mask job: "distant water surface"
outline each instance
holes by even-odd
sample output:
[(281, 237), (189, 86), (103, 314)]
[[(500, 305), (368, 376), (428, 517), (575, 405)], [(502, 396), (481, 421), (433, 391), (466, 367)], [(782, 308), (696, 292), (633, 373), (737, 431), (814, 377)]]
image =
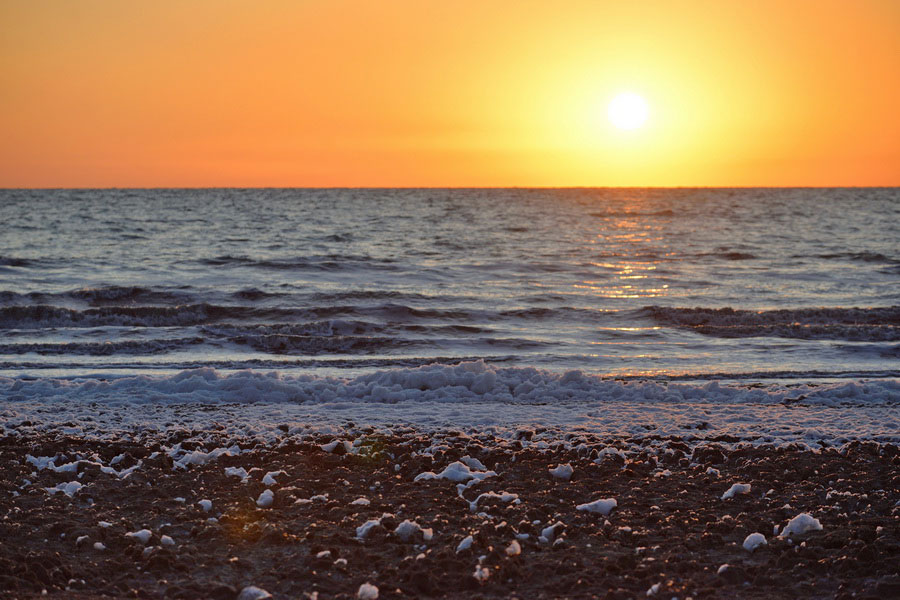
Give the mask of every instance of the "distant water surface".
[(169, 372), (197, 366), (346, 376), (399, 367), (480, 359), (500, 365), (586, 372), (617, 377), (750, 380), (897, 377), (900, 363), (900, 189), (626, 189), (326, 190), (280, 189), (0, 191), (0, 374), (38, 377)]

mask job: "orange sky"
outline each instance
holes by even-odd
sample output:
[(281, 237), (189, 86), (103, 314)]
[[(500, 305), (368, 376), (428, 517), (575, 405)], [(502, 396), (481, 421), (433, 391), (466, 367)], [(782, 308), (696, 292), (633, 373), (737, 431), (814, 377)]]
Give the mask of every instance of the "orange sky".
[[(595, 186), (900, 185), (900, 3), (896, 1), (603, 1), (577, 2), (380, 0), (376, 1), (86, 0), (0, 0), (0, 187), (315, 186)], [(619, 90), (640, 93), (651, 107), (647, 125), (634, 131), (618, 131), (607, 122), (606, 105)]]

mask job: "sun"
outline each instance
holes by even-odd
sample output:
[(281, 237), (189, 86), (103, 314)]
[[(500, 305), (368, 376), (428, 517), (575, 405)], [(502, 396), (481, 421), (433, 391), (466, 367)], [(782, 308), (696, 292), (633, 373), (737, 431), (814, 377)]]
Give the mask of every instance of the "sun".
[(608, 116), (609, 120), (615, 127), (625, 130), (632, 130), (640, 127), (646, 122), (648, 115), (648, 106), (644, 98), (637, 94), (630, 92), (625, 92), (619, 94), (612, 99), (608, 106)]

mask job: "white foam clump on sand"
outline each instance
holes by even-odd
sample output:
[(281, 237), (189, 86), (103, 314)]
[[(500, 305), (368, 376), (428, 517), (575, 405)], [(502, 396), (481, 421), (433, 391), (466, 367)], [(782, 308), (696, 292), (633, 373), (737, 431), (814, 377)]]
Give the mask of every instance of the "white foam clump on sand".
[(738, 494), (748, 494), (751, 490), (751, 485), (747, 484), (735, 483), (722, 495), (721, 499), (724, 500), (731, 498)]
[(350, 502), (350, 505), (368, 506), (370, 504), (370, 500), (364, 497), (360, 497)]
[(566, 481), (569, 481), (574, 471), (573, 467), (569, 464), (561, 464), (556, 467), (549, 470), (550, 473), (554, 478), (559, 479)]
[(213, 504), (211, 500), (205, 499), (203, 499), (197, 502), (197, 503), (204, 511), (205, 512), (210, 512), (212, 508)]
[(367, 520), (363, 525), (356, 528), (356, 538), (360, 540), (364, 540), (371, 530), (381, 525), (382, 519), (392, 517), (395, 515), (388, 513), (384, 513), (380, 518)]
[(338, 446), (342, 446), (345, 452), (350, 452), (353, 446), (349, 441), (343, 440), (334, 440), (326, 444), (319, 446), (324, 451), (330, 453), (334, 452)]
[(126, 533), (125, 536), (129, 538), (134, 539), (145, 545), (146, 545), (152, 536), (152, 532), (148, 529), (143, 529), (133, 532)]
[(48, 493), (53, 494), (60, 492), (71, 498), (84, 487), (80, 482), (74, 481), (60, 483), (51, 488), (44, 488)]
[(496, 476), (498, 474), (493, 471), (487, 471), (481, 472), (472, 470), (469, 466), (462, 462), (456, 461), (447, 466), (444, 470), (437, 474), (433, 472), (424, 472), (417, 475), (413, 481), (418, 481), (436, 479), (446, 479), (458, 483), (465, 482), (471, 479), (482, 480), (488, 477)]
[[(208, 452), (204, 452), (200, 450), (189, 451), (185, 453), (179, 458), (173, 461), (173, 468), (187, 469), (189, 465), (204, 465), (223, 456), (235, 456), (241, 454), (241, 449), (236, 445), (226, 448), (216, 448)], [(179, 444), (168, 453), (173, 458), (183, 451)]]
[(742, 545), (744, 549), (751, 552), (758, 548), (758, 547), (767, 545), (766, 539), (764, 535), (760, 533), (752, 533), (746, 537)]
[(423, 537), (424, 541), (430, 541), (433, 537), (433, 530), (430, 528), (423, 528), (417, 523), (413, 521), (405, 520), (397, 525), (393, 533), (397, 537), (403, 541), (407, 541), (414, 537), (416, 534), (421, 533)]
[(483, 499), (495, 498), (502, 502), (520, 504), (521, 502), (517, 493), (503, 492), (498, 493), (492, 492), (485, 492), (476, 497), (473, 501), (469, 502), (470, 511), (474, 512), (477, 508), (479, 502)]
[(565, 528), (564, 524), (558, 521), (557, 522), (542, 529), (541, 534), (538, 539), (548, 543), (552, 543), (555, 539), (557, 535), (557, 531)]
[(458, 460), (463, 463), (472, 469), (478, 471), (488, 471), (487, 467), (479, 460), (470, 456), (466, 455)]
[(248, 586), (243, 588), (237, 597), (237, 600), (267, 600), (272, 598), (272, 595), (268, 592), (256, 586)]
[(576, 506), (576, 510), (597, 513), (605, 516), (610, 514), (613, 509), (617, 507), (617, 500), (614, 498), (608, 498), (606, 499), (600, 499), (592, 502), (579, 505)]
[(376, 600), (379, 596), (379, 591), (378, 587), (369, 583), (364, 583), (360, 585), (357, 594), (357, 598), (360, 600)]
[(241, 478), (242, 483), (246, 483), (249, 479), (249, 475), (245, 468), (241, 467), (226, 467), (224, 470), (226, 476), (232, 476)]
[(801, 513), (789, 521), (782, 531), (780, 538), (788, 537), (792, 535), (802, 535), (809, 532), (822, 530), (823, 528), (819, 520), (806, 513)]
[(456, 549), (457, 553), (467, 550), (473, 545), (474, 541), (473, 536), (469, 535), (462, 540), (458, 545)]
[(490, 571), (489, 569), (478, 564), (475, 569), (473, 576), (475, 579), (482, 583), (486, 581), (490, 576)]
[(266, 473), (262, 480), (263, 485), (270, 486), (278, 485), (275, 479), (278, 475), (286, 474), (286, 472), (282, 470), (277, 471), (271, 471)]
[(256, 501), (257, 506), (262, 508), (266, 508), (271, 507), (274, 501), (274, 494), (271, 490), (267, 489), (261, 493)]

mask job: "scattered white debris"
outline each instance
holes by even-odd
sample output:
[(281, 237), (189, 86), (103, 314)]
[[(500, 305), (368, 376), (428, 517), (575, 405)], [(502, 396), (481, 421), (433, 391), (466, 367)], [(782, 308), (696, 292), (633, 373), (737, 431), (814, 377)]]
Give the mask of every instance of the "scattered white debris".
[(160, 542), (162, 546), (166, 546), (170, 547), (176, 545), (174, 539), (171, 537), (167, 535), (162, 535), (160, 539)]
[(430, 528), (423, 528), (415, 522), (407, 520), (405, 520), (397, 526), (394, 531), (394, 535), (404, 541), (407, 541), (420, 532), (421, 532), (425, 541), (430, 541), (433, 536), (433, 530)]
[(102, 551), (106, 550), (106, 546), (101, 542), (96, 542), (93, 544), (93, 548), (98, 551)]
[(478, 503), (483, 499), (490, 498), (495, 498), (503, 502), (511, 502), (517, 504), (521, 503), (518, 494), (506, 492), (494, 493), (496, 492), (485, 492), (476, 497), (474, 501), (469, 502), (470, 509), (473, 513), (477, 508)]
[(598, 452), (598, 456), (593, 462), (598, 464), (603, 462), (607, 456), (614, 455), (619, 457), (623, 460), (627, 460), (625, 453), (621, 450), (611, 446), (607, 446)]
[(751, 484), (746, 484), (736, 483), (731, 486), (721, 497), (722, 500), (728, 499), (733, 497), (737, 494), (748, 494), (751, 490)]
[(97, 525), (103, 528), (108, 528), (112, 526), (112, 523), (105, 521), (99, 521)]
[(456, 549), (457, 553), (467, 550), (473, 545), (474, 540), (473, 536), (469, 535), (462, 540), (458, 545)]
[[(236, 444), (228, 448), (217, 448), (208, 452), (197, 450), (185, 453), (182, 457), (173, 461), (173, 468), (187, 469), (189, 465), (204, 465), (223, 456), (235, 456), (240, 454), (241, 450)], [(179, 444), (169, 453), (173, 458), (182, 451)]]
[(764, 535), (760, 533), (752, 533), (746, 537), (743, 543), (743, 548), (748, 551), (752, 552), (758, 547), (767, 545), (766, 539)]
[(576, 506), (576, 510), (597, 513), (605, 516), (609, 515), (612, 510), (617, 507), (617, 501), (613, 498), (608, 498), (606, 499), (600, 499), (589, 503), (578, 505)]
[(346, 567), (348, 563), (347, 559), (345, 558), (339, 558), (334, 561), (333, 565), (337, 567)]
[(257, 505), (262, 508), (267, 508), (273, 505), (274, 499), (274, 494), (271, 490), (267, 489), (261, 493), (256, 501)]
[(369, 506), (370, 502), (367, 498), (363, 497), (360, 497), (350, 503), (352, 505)]
[(376, 600), (379, 596), (379, 589), (375, 586), (368, 583), (363, 583), (359, 588), (357, 594), (357, 598), (360, 600)]
[(287, 473), (282, 470), (278, 471), (271, 471), (267, 473), (263, 478), (262, 483), (267, 486), (273, 486), (277, 484), (275, 478), (280, 475)]
[(823, 528), (821, 524), (818, 520), (807, 513), (801, 513), (789, 521), (782, 531), (780, 537), (784, 538), (793, 535), (802, 535), (808, 532), (822, 530)]
[(324, 550), (317, 553), (316, 556), (317, 559), (330, 558), (332, 553), (328, 550)]
[(339, 445), (342, 445), (345, 452), (350, 452), (353, 447), (349, 441), (335, 440), (331, 442), (320, 446), (322, 450), (329, 453), (333, 453)]
[(76, 546), (80, 546), (81, 544), (89, 539), (89, 536), (85, 535), (81, 535), (83, 536), (78, 536), (76, 540)]
[(542, 529), (541, 534), (539, 540), (549, 543), (553, 542), (557, 534), (557, 530), (565, 527), (563, 523), (558, 521), (553, 524)]
[(474, 470), (481, 471), (487, 471), (487, 467), (479, 460), (468, 455), (460, 458), (460, 462), (464, 463), (469, 467)]
[(267, 600), (272, 598), (271, 594), (264, 590), (255, 586), (248, 586), (243, 588), (237, 597), (237, 600)]
[(720, 476), (720, 472), (719, 470), (712, 467), (708, 467), (705, 472), (706, 474), (711, 475), (715, 477), (719, 477)]
[(720, 566), (717, 571), (717, 575), (721, 575), (722, 574), (730, 568), (732, 566), (726, 563)]
[(648, 597), (656, 595), (659, 592), (661, 585), (660, 583), (655, 583), (657, 584), (654, 584), (647, 590), (646, 595)]
[(374, 519), (370, 519), (356, 529), (356, 535), (357, 539), (362, 540), (367, 536), (372, 529), (381, 525), (381, 519), (394, 516), (392, 514), (384, 513), (381, 518)]
[(210, 512), (212, 508), (212, 501), (207, 499), (203, 499), (199, 501), (198, 502), (198, 503), (202, 509), (206, 512)]
[(477, 581), (483, 583), (489, 578), (490, 574), (490, 570), (478, 564), (475, 569), (473, 576)]
[(471, 470), (469, 466), (461, 462), (457, 461), (447, 466), (441, 473), (437, 474), (433, 472), (423, 472), (415, 477), (414, 481), (437, 479), (447, 479), (459, 483), (465, 482), (471, 479), (479, 480), (498, 475), (493, 471), (479, 472)]
[(149, 557), (153, 552), (155, 548), (156, 547), (150, 546), (143, 548), (142, 555), (142, 557), (145, 558)]
[(25, 460), (26, 464), (31, 464), (39, 471), (48, 468), (53, 468), (53, 463), (57, 456), (49, 456), (35, 457), (27, 453)]
[(123, 454), (116, 455), (112, 460), (111, 458), (109, 465), (113, 466), (124, 460), (125, 456), (124, 452)]
[(133, 532), (126, 533), (124, 537), (135, 539), (146, 546), (152, 535), (152, 532), (148, 529), (143, 529)]
[(173, 500), (178, 503), (185, 503), (186, 501), (187, 500), (183, 497), (175, 497)]
[(245, 468), (241, 467), (226, 467), (224, 470), (226, 476), (233, 476), (241, 478), (242, 483), (246, 483), (249, 479), (249, 475)]
[(569, 481), (574, 471), (573, 467), (569, 464), (561, 464), (554, 468), (555, 469), (550, 469), (550, 473), (554, 478), (566, 481)]
[(67, 496), (71, 498), (78, 492), (80, 491), (83, 486), (80, 482), (74, 481), (60, 483), (51, 488), (44, 488), (48, 493), (53, 494), (58, 492), (62, 492)]
[(513, 540), (510, 544), (505, 550), (506, 556), (515, 556), (521, 554), (521, 546), (517, 540)]

